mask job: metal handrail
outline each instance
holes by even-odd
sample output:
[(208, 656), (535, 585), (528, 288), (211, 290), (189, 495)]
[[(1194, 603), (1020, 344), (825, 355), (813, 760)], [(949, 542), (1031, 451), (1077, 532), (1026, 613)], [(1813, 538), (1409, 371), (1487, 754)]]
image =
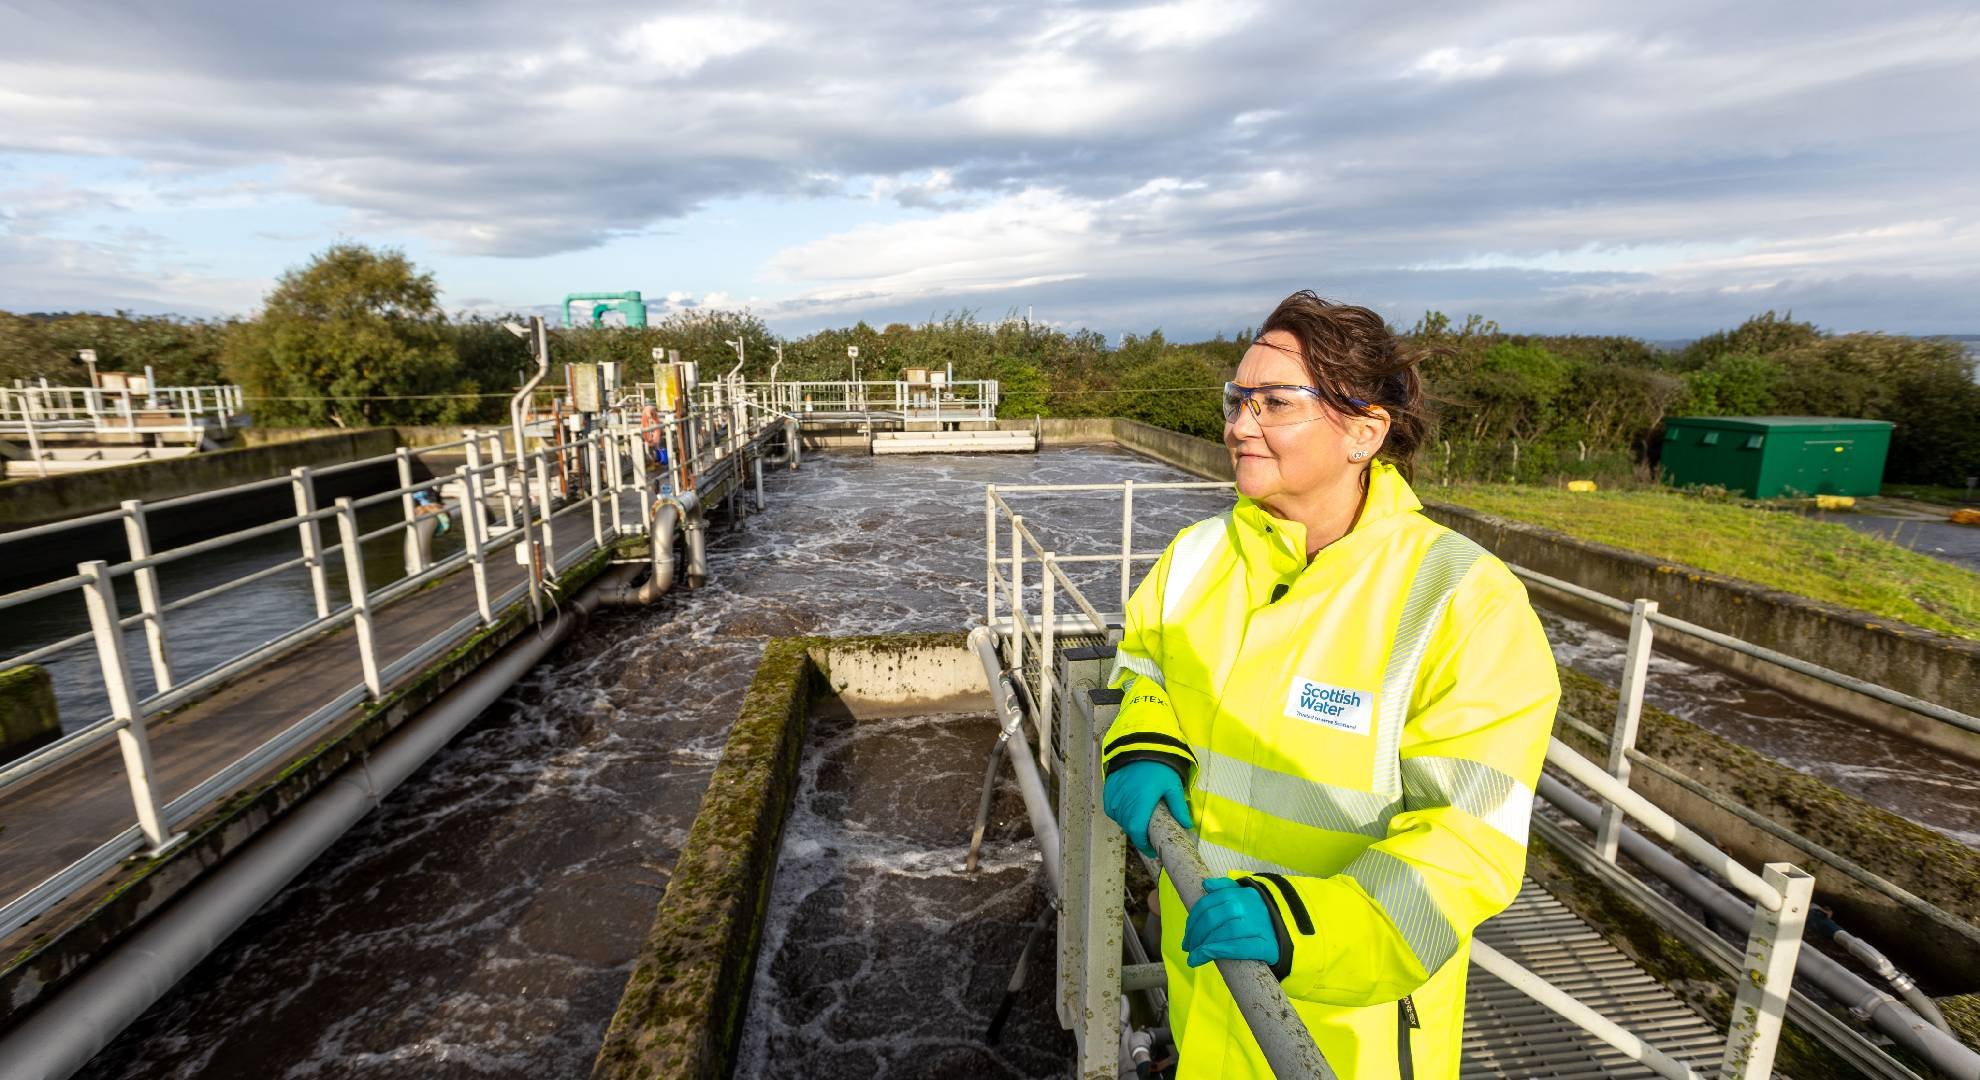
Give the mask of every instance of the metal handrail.
[[(48, 535), (84, 522), (135, 521), (132, 558), (114, 565), (84, 564), (78, 573), (0, 596), (0, 610), (60, 596), (72, 589), (104, 591), (115, 576), (142, 576), (179, 560), (290, 529), (299, 529), (304, 553), (164, 603), (140, 588), (145, 610), (120, 618), (111, 603), (92, 603), (92, 629), (24, 654), (36, 657), (95, 641), (112, 699), (112, 714), (0, 769), (0, 790), (23, 783), (118, 735), (143, 748), (137, 759), (126, 746), (126, 764), (142, 822), (0, 908), (0, 937), (10, 933), (64, 894), (148, 845), (155, 856), (179, 839), (171, 831), (356, 704), (377, 699), (398, 679), (455, 645), (523, 596), (529, 581), (487, 603), (486, 561), (531, 537), (523, 528), (499, 528), (487, 519), (514, 524), (507, 505), (520, 503), (520, 521), (544, 523), (544, 577), (554, 578), (609, 540), (648, 529), (651, 456), (640, 443), (647, 431), (664, 431), (672, 452), (665, 483), (670, 490), (680, 473), (705, 480), (731, 468), (746, 445), (768, 434), (770, 410), (740, 401), (717, 417), (702, 408), (647, 426), (616, 412), (606, 414), (597, 428), (556, 446), (540, 423), (525, 425), (536, 446), (522, 453), (503, 445), (505, 432), (483, 432), (423, 450), (467, 446), (471, 465), (334, 506), (314, 506), (313, 480), (327, 473), (412, 457), (399, 453), (149, 504), (134, 500), (119, 510), (1, 535), (0, 542)], [(150, 775), (146, 720), (188, 703), (302, 641), (355, 621), (366, 680), (202, 780), (166, 806), (159, 806)], [(132, 626), (147, 625), (155, 669), (165, 673), (166, 614), (298, 567), (308, 567), (322, 615), (183, 681), (166, 682), (150, 698), (135, 699), (121, 634)], [(415, 568), (387, 583), (367, 588), (357, 560), (341, 540), (325, 545), (315, 532), (334, 519), (342, 532), (360, 506), (380, 505), (441, 487), (458, 480), (467, 484), (463, 499), (441, 499), (443, 510), (478, 508), (465, 525), (477, 533), (469, 549)], [(380, 667), (369, 634), (370, 609), (465, 568), (476, 576), (478, 609), (410, 653)], [(297, 492), (297, 514), (154, 553), (138, 542), (145, 511), (285, 485)], [(567, 551), (551, 550), (549, 522), (590, 509), (593, 529)], [(343, 558), (353, 602), (331, 607), (322, 570), (334, 555)], [(556, 461), (591, 478), (571, 485), (560, 507), (545, 501)], [(357, 543), (416, 528), (419, 517), (409, 513), (385, 528), (345, 535)], [(506, 484), (503, 511), (474, 495), (491, 477)], [(630, 493), (641, 510), (637, 524), (622, 520), (622, 504)], [(479, 461), (485, 443), (494, 460)]]
[[(1770, 864), (1758, 875), (1628, 787), (1627, 775), (1650, 643), (1649, 626), (1656, 622), (1690, 631), (1692, 625), (1657, 617), (1654, 603), (1626, 603), (1554, 578), (1542, 581), (1632, 616), (1631, 661), (1619, 714), (1616, 758), (1607, 770), (1551, 739), (1546, 761), (1596, 792), (1616, 821), (1627, 815), (1755, 900), (1753, 925), (1748, 937), (1747, 967), (1755, 976), (1740, 983), (1722, 1069), (1723, 1076), (1761, 1076), (1770, 1071), (1813, 888), (1813, 877), (1788, 864)], [(1021, 671), (1024, 648), (1037, 649), (1041, 660), (1034, 697), (1042, 702), (1064, 689), (1053, 670), (1054, 596), (1062, 587), (1094, 625), (1106, 623), (1059, 566), (1064, 561), (1118, 561), (1123, 570), (1122, 603), (1127, 606), (1129, 568), (1145, 554), (1132, 551), (1134, 488), (1157, 489), (1131, 482), (1120, 484), (986, 486), (985, 505), (985, 569), (986, 625), (1000, 626), (1000, 602), (1008, 605), (1012, 664)], [(1004, 493), (1067, 491), (1120, 491), (1123, 499), (1122, 545), (1119, 554), (1062, 556), (1047, 550)], [(1537, 1000), (1667, 1077), (1693, 1077), (1692, 1070), (1605, 1020), (1482, 943), (1475, 943), (1479, 962)], [(1023, 568), (1028, 562), (1044, 566), (1036, 634), (1027, 609)], [(1167, 484), (1172, 490), (1228, 488), (1224, 483)], [(1000, 555), (997, 538), (1008, 527), (1011, 551)], [(1905, 696), (1892, 691), (1885, 699), (1903, 705)], [(1049, 710), (1041, 707), (1038, 723), (1049, 724)], [(1514, 567), (1531, 581), (1545, 578)]]

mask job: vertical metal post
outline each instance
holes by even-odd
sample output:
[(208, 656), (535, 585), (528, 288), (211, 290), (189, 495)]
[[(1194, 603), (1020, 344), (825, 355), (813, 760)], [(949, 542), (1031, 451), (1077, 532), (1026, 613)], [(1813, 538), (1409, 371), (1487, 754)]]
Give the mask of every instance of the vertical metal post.
[[(133, 574), (144, 618), (145, 630), (155, 685), (158, 692), (169, 690), (174, 685), (162, 612), (162, 600), (155, 566), (139, 566)], [(132, 562), (148, 559), (152, 553), (142, 500), (127, 500), (120, 503)]]
[(354, 505), (349, 497), (339, 497), (335, 505), (360, 658), (365, 684), (373, 702), (382, 699), (383, 693), (375, 647), (373, 623), (366, 583), (360, 532)]
[(754, 490), (756, 509), (761, 511), (767, 508), (764, 487), (762, 460), (760, 451), (752, 454), (752, 466), (754, 482)]
[(652, 475), (649, 469), (651, 455), (645, 444), (643, 434), (635, 434), (631, 442), (630, 449), (634, 463), (633, 474), (637, 491), (639, 515), (642, 532), (651, 539), (653, 535), (654, 502), (655, 498)]
[(1122, 544), (1120, 568), (1120, 587), (1121, 611), (1124, 617), (1128, 607), (1132, 585), (1132, 555), (1134, 481), (1130, 479), (1123, 482), (1122, 521)]
[(137, 822), (155, 854), (178, 838), (170, 834), (153, 781), (153, 765), (143, 710), (134, 691), (127, 660), (112, 578), (104, 561), (94, 561), (78, 565), (78, 573), (89, 579), (82, 589), (91, 624), (107, 697), (118, 728), (118, 739), (131, 790)]
[(318, 619), (326, 618), (330, 613), (327, 574), (324, 565), (320, 521), (312, 516), (318, 509), (314, 487), (312, 470), (308, 465), (291, 469), (293, 495), (296, 516), (304, 519), (298, 525), (302, 554), (310, 580)]
[[(515, 494), (511, 487), (509, 470), (506, 460), (502, 432), (497, 432), (491, 440), (491, 450), (494, 467), (494, 475), (501, 492), (504, 528), (513, 530), (516, 526), (515, 507)], [(520, 451), (517, 456), (520, 464)]]
[(585, 442), (585, 462), (588, 475), (594, 548), (602, 548), (605, 542), (604, 529), (604, 504), (602, 486), (603, 480), (600, 470), (601, 454), (597, 435), (595, 434)]
[(998, 604), (998, 586), (996, 510), (995, 484), (987, 484), (985, 491), (984, 517), (986, 545), (986, 594), (985, 625), (994, 627), (995, 617)]
[[(1632, 604), (1629, 636), (1616, 720), (1609, 744), (1608, 771), (1625, 785), (1630, 781), (1631, 765), (1627, 752), (1634, 747), (1639, 725), (1648, 663), (1653, 647), (1653, 626), (1648, 619), (1659, 607), (1655, 601), (1639, 598)], [(1595, 845), (1603, 858), (1612, 863), (1616, 862), (1620, 833), (1626, 818), (1620, 807), (1604, 801)]]
[(1767, 863), (1761, 877), (1782, 894), (1780, 911), (1769, 911), (1764, 904), (1756, 904), (1754, 920), (1747, 943), (1742, 978), (1738, 979), (1726, 1049), (1720, 1071), (1721, 1080), (1765, 1080), (1772, 1075), (1773, 1065), (1812, 894), (1814, 877), (1788, 863)]
[(1039, 750), (1045, 772), (1055, 771), (1053, 706), (1052, 691), (1055, 679), (1056, 637), (1055, 599), (1057, 584), (1053, 571), (1056, 567), (1054, 551), (1041, 552), (1041, 638), (1039, 662), (1040, 670), (1038, 691), (1036, 695)]
[(474, 582), (478, 612), (484, 624), (492, 627), (494, 619), (490, 601), (485, 559), (486, 523), (477, 477), (474, 471), (478, 464), (477, 455), (472, 452), (474, 443), (470, 443), (470, 462), (456, 471), (463, 484), (462, 514), (464, 539)]
[(1025, 626), (1023, 580), (1023, 549), (1020, 528), (1023, 519), (1021, 515), (1012, 514), (1010, 526), (1012, 571), (1012, 669), (1022, 679), (1025, 644)]
[(545, 581), (555, 579), (557, 567), (554, 548), (553, 507), (550, 488), (548, 449), (538, 451), (534, 458), (537, 481), (537, 499), (541, 507), (540, 527), (543, 577)]
[(411, 451), (407, 446), (395, 447), (395, 454), (399, 481), (402, 515), (404, 523), (403, 542), (406, 576), (421, 573), (427, 567), (420, 551), (415, 522), (417, 513), (414, 495), (410, 489), (413, 483)]
[(36, 427), (34, 389), (29, 388), (23, 391), (22, 399), (24, 407), (23, 412), (31, 456), (35, 462), (39, 477), (44, 478), (48, 476), (47, 464), (43, 457)]
[(612, 523), (612, 530), (615, 537), (624, 533), (624, 523), (621, 496), (625, 486), (622, 439), (623, 431), (608, 427), (606, 439), (607, 468), (610, 476), (609, 493), (609, 506)]

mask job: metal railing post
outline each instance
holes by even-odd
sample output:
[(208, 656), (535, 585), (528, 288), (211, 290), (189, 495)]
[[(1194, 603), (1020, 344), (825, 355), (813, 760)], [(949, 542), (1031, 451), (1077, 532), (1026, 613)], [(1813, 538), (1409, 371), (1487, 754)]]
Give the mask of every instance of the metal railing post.
[(612, 522), (612, 530), (615, 536), (621, 535), (625, 531), (621, 498), (625, 485), (623, 450), (623, 431), (614, 427), (607, 427), (605, 446), (608, 470), (610, 475), (609, 496), (609, 506)]
[(540, 505), (540, 522), (542, 573), (544, 580), (553, 580), (556, 575), (556, 565), (553, 520), (553, 506), (550, 487), (548, 449), (538, 452), (533, 458), (536, 467), (537, 489), (537, 499)]
[[(1072, 702), (1066, 717), (1066, 757), (1060, 777), (1059, 819), (1064, 893), (1059, 914), (1061, 939), (1072, 938), (1071, 948), (1061, 949), (1061, 1020), (1076, 1032), (1079, 1051), (1078, 1077), (1111, 1080), (1118, 1076), (1125, 879), (1125, 836), (1104, 816), (1098, 737), (1111, 724), (1117, 703), (1094, 706), (1090, 701)], [(1096, 679), (1099, 660), (1065, 662), (1069, 684), (1077, 664), (1096, 670), (1085, 675)], [(1067, 981), (1076, 981), (1069, 1001), (1063, 993)], [(1052, 755), (1041, 745), (1041, 753), (1048, 761)]]
[(404, 556), (406, 575), (410, 576), (422, 572), (426, 567), (418, 544), (416, 520), (417, 512), (414, 494), (409, 490), (413, 484), (411, 451), (407, 446), (395, 447), (396, 462), (399, 481), (401, 506), (404, 525), (403, 536)]
[(986, 595), (985, 626), (994, 626), (998, 600), (997, 538), (996, 517), (996, 486), (988, 483), (985, 490), (984, 516), (986, 545)]
[[(174, 686), (163, 618), (163, 607), (156, 567), (147, 565), (137, 567), (133, 574), (143, 615), (148, 649), (157, 692), (164, 692)], [(126, 500), (121, 503), (126, 535), (132, 561), (137, 562), (148, 559), (152, 553), (142, 500)]]
[(327, 573), (324, 564), (322, 538), (319, 519), (313, 517), (318, 508), (313, 481), (312, 469), (308, 465), (291, 469), (292, 487), (296, 516), (304, 518), (298, 525), (302, 553), (310, 581), (318, 619), (326, 618), (330, 613)]
[(1021, 530), (1022, 516), (1013, 514), (1010, 523), (1012, 571), (1012, 668), (1022, 682), (1026, 629), (1024, 611), (1023, 572), (1023, 551)]
[(1041, 552), (1041, 624), (1039, 665), (1040, 669), (1038, 692), (1036, 696), (1039, 746), (1044, 768), (1049, 773), (1056, 771), (1055, 755), (1051, 752), (1054, 746), (1054, 731), (1052, 691), (1055, 679), (1056, 636), (1055, 597), (1057, 586), (1054, 574), (1056, 567), (1055, 552)]
[(1787, 863), (1767, 863), (1763, 868), (1762, 879), (1780, 892), (1782, 902), (1778, 912), (1756, 903), (1743, 966), (1745, 977), (1738, 979), (1727, 1044), (1719, 1075), (1724, 1080), (1766, 1080), (1771, 1074), (1812, 894), (1814, 877)]
[[(501, 491), (503, 522), (505, 529), (512, 529), (516, 528), (515, 509), (515, 493), (511, 489), (509, 469), (503, 441), (503, 432), (498, 431), (491, 441), (491, 451), (494, 467), (494, 476)], [(520, 463), (520, 451), (517, 456)]]
[(594, 433), (585, 444), (585, 463), (589, 481), (589, 499), (591, 506), (592, 529), (595, 548), (601, 548), (605, 545), (604, 524), (604, 501), (600, 469), (601, 457), (598, 436)]
[(373, 624), (363, 562), (362, 542), (355, 508), (350, 497), (339, 497), (335, 504), (358, 647), (365, 685), (373, 702), (382, 699), (383, 692), (375, 646)]
[(494, 622), (486, 571), (485, 549), (486, 543), (486, 521), (473, 460), (477, 455), (470, 453), (470, 463), (459, 468), (456, 472), (463, 484), (462, 511), (464, 541), (467, 551), (476, 594), (477, 610), (484, 624), (492, 626)]
[(48, 476), (47, 464), (43, 456), (37, 432), (34, 401), (34, 389), (28, 388), (22, 394), (24, 420), (31, 456), (35, 463), (39, 477), (44, 478)]
[(156, 855), (178, 838), (170, 834), (154, 784), (152, 759), (143, 712), (131, 680), (112, 578), (104, 561), (79, 563), (78, 574), (90, 579), (82, 589), (91, 625), (106, 693), (118, 728), (117, 735), (132, 795), (138, 826)]
[(1122, 543), (1120, 569), (1121, 577), (1120, 587), (1121, 611), (1124, 616), (1128, 608), (1132, 584), (1132, 537), (1134, 481), (1130, 479), (1123, 482), (1122, 520)]
[[(1628, 751), (1634, 748), (1640, 720), (1648, 663), (1653, 646), (1653, 628), (1649, 618), (1658, 610), (1656, 602), (1638, 597), (1632, 604), (1629, 635), (1615, 725), (1609, 744), (1608, 772), (1626, 785), (1629, 781), (1631, 769)], [(1605, 801), (1595, 846), (1605, 861), (1616, 862), (1620, 833), (1625, 824), (1625, 815), (1621, 808)]]

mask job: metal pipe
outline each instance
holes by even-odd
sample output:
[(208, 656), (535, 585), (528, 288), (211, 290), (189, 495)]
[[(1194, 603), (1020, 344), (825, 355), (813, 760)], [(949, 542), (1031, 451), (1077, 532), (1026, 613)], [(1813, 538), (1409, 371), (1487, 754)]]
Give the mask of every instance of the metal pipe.
[(1950, 1035), (1955, 1034), (1934, 1000), (1923, 992), (1913, 980), (1872, 944), (1843, 929), (1833, 921), (1817, 913), (1811, 921), (1816, 928), (1886, 981), (1920, 1017)]
[[(650, 548), (650, 572), (646, 580), (636, 588), (626, 581), (613, 588), (601, 590), (601, 605), (606, 606), (648, 606), (656, 602), (673, 587), (676, 569), (673, 547), (676, 526), (687, 514), (687, 506), (680, 499), (664, 496), (655, 500), (653, 508), (653, 523), (649, 538)], [(694, 497), (690, 494), (686, 498), (690, 505)]]
[[(531, 394), (547, 375), (549, 363), (547, 333), (542, 316), (531, 316), (527, 332), (532, 339), (538, 365), (537, 371), (510, 400), (510, 411), (517, 463), (521, 467), (525, 461), (525, 428), (523, 412)], [(542, 617), (541, 588), (542, 569), (534, 540), (528, 505), (529, 495), (526, 470), (524, 473), (523, 489), (524, 509), (521, 521), (524, 546), (529, 562), (527, 579), (532, 620), (540, 622)], [(543, 508), (545, 528), (549, 528), (549, 506)]]
[(1016, 746), (1006, 747), (1055, 898), (1062, 895), (1060, 847), (1056, 815), (1039, 774), (1030, 746), (1023, 732), (1023, 712), (1003, 679), (1003, 667), (997, 655), (991, 632), (987, 627), (979, 626), (969, 631), (968, 642), (983, 666), (1002, 731), (999, 743), (1014, 742)]
[[(1876, 1027), (1956, 1080), (1980, 1080), (1980, 1054), (1944, 1033), (1897, 1000), (1817, 950), (1805, 949), (1800, 954), (1798, 972)], [(1739, 927), (1752, 923), (1753, 907), (1631, 828), (1619, 832), (1619, 850), (1722, 920)], [(1600, 808), (1553, 777), (1543, 773), (1536, 788), (1537, 794), (1585, 827), (1594, 828), (1600, 822)]]
[[(488, 664), (470, 674), (420, 714), (279, 819), (251, 843), (233, 853), (200, 885), (158, 914), (35, 1011), (26, 1022), (0, 1037), (0, 1061), (7, 1062), (7, 1076), (24, 1080), (60, 1080), (78, 1070), (262, 906), (571, 633), (579, 620), (566, 618), (545, 635), (525, 634)], [(579, 596), (574, 608), (587, 614), (598, 602), (594, 590)]]
[(706, 543), (706, 524), (704, 512), (697, 506), (687, 515), (685, 526), (689, 560), (688, 564), (687, 583), (690, 588), (699, 588), (707, 582)]
[[(1336, 1076), (1268, 966), (1256, 960), (1215, 960), (1216, 966), (1275, 1076), (1282, 1078), (1331, 1078)], [(1148, 835), (1186, 912), (1206, 894), (1202, 882), (1211, 875), (1192, 843), (1192, 837), (1175, 820), (1166, 807), (1158, 803), (1149, 820)]]

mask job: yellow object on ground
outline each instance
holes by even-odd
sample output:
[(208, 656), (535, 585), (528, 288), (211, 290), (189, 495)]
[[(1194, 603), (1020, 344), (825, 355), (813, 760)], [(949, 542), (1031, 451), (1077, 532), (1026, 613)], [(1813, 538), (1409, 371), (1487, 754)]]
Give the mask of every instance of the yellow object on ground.
[(1593, 492), (1598, 490), (1596, 482), (1591, 480), (1572, 480), (1567, 483), (1567, 490), (1574, 492)]
[[(1184, 529), (1133, 593), (1111, 683), (1124, 690), (1124, 702), (1102, 748), (1106, 770), (1144, 759), (1165, 762), (1184, 776), (1206, 866), (1249, 884), (1267, 898), (1281, 945), (1277, 972), (1293, 1005), (1340, 1076), (1444, 1078), (1457, 1076), (1469, 944), (1475, 926), (1507, 906), (1519, 888), (1526, 855), (1528, 816), (1560, 691), (1554, 660), (1523, 587), (1503, 563), (1466, 538), (1423, 517), (1416, 495), (1390, 465), (1372, 470), (1365, 508), (1352, 532), (1306, 561), (1304, 529), (1242, 498), (1231, 512)], [(1190, 969), (1180, 943), (1187, 916), (1166, 875), (1160, 886), (1164, 952), (1181, 1077), (1270, 1077), (1269, 1068), (1214, 965)]]
[(1850, 496), (1828, 495), (1818, 494), (1815, 498), (1818, 509), (1827, 510), (1845, 510), (1852, 509), (1854, 505), (1854, 499)]
[(1950, 523), (1965, 525), (1980, 525), (1980, 510), (1967, 509), (1953, 511), (1949, 519)]

